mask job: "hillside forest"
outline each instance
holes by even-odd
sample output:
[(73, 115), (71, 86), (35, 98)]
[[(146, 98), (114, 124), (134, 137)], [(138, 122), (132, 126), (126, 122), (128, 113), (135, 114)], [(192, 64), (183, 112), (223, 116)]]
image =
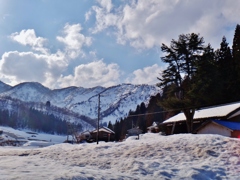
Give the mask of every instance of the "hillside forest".
[[(28, 129), (37, 132), (42, 132), (52, 134), (66, 135), (75, 128), (79, 131), (82, 131), (82, 124), (70, 123), (64, 118), (58, 116), (58, 114), (63, 114), (67, 115), (76, 116), (76, 118), (82, 118), (77, 114), (55, 106), (51, 105), (49, 101), (45, 103), (41, 103), (31, 102), (32, 103), (23, 102), (19, 100), (8, 97), (7, 99), (1, 98), (0, 101), (0, 126), (8, 126), (17, 129)], [(11, 103), (11, 107), (12, 111), (6, 108), (9, 102)]]

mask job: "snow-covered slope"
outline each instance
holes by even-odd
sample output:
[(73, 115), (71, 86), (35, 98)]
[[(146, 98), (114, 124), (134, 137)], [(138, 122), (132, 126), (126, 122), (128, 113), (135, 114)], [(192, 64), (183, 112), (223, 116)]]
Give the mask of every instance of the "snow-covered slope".
[[(13, 99), (17, 99), (26, 102), (47, 103), (45, 102), (50, 101), (50, 104), (58, 107), (67, 109), (71, 111), (80, 115), (85, 116), (91, 119), (96, 119), (98, 112), (98, 105), (100, 105), (101, 113), (101, 119), (104, 124), (104, 122), (108, 123), (110, 121), (114, 122), (118, 119), (127, 115), (130, 109), (135, 110), (137, 106), (143, 102), (147, 105), (152, 95), (155, 95), (161, 91), (158, 87), (149, 85), (139, 85), (125, 84), (114, 86), (108, 88), (100, 87), (100, 86), (92, 88), (75, 87), (71, 87), (60, 89), (51, 90), (43, 86), (39, 83), (33, 82), (26, 82), (15, 86), (9, 89), (1, 89), (0, 85), (0, 98), (5, 98), (10, 97)], [(99, 103), (99, 93), (100, 95), (100, 104)]]
[(1, 97), (8, 96), (14, 99), (18, 99), (22, 101), (31, 102), (38, 102), (42, 99), (44, 95), (49, 93), (50, 91), (51, 90), (45, 87), (39, 83), (35, 82), (26, 82), (17, 85), (6, 91), (1, 93)]
[[(137, 105), (141, 104), (141, 102), (148, 104), (151, 95), (154, 95), (160, 91), (155, 86), (143, 85), (138, 85), (124, 84), (120, 85), (111, 87), (104, 89), (100, 94), (100, 96), (101, 118), (103, 122), (108, 122), (110, 121), (115, 122), (115, 120), (121, 117), (125, 117), (128, 113), (130, 109), (135, 110)], [(75, 112), (78, 112), (92, 118), (96, 117), (98, 108), (98, 95), (95, 93), (87, 99), (82, 100), (77, 103), (74, 102), (69, 108)]]
[(18, 130), (10, 127), (0, 126), (0, 132), (3, 134), (0, 134), (0, 143), (8, 141), (16, 141), (26, 143), (28, 143), (23, 146), (26, 146), (34, 143), (35, 145), (35, 147), (40, 147), (47, 146), (55, 144), (63, 143), (67, 138), (66, 136), (55, 135), (43, 133), (39, 133), (31, 131), (27, 129)]
[(10, 89), (12, 87), (6, 84), (1, 81), (0, 82), (0, 93), (4, 92)]

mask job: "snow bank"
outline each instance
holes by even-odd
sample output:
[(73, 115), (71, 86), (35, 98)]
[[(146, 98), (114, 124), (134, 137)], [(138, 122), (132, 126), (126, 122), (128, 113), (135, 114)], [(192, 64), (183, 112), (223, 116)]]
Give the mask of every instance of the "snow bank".
[(52, 145), (56, 144), (55, 143), (42, 141), (28, 141), (27, 143), (23, 144), (23, 147), (27, 147), (25, 146), (32, 147), (46, 147)]
[(113, 143), (107, 143), (101, 142), (97, 145), (96, 143), (88, 144), (61, 144), (53, 145), (48, 147), (31, 149), (19, 149), (8, 147), (0, 147), (0, 152), (1, 156), (0, 163), (0, 179), (232, 179), (234, 180), (239, 178), (240, 170), (240, 149), (240, 140), (216, 135), (199, 135), (183, 134), (168, 136), (162, 136), (158, 134), (149, 134), (140, 135), (140, 140), (130, 139), (123, 142)]

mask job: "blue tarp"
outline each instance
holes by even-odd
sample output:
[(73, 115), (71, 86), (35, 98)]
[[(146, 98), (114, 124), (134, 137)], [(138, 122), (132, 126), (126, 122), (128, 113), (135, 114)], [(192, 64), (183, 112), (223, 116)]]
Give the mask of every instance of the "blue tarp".
[(238, 122), (233, 122), (218, 120), (213, 120), (213, 122), (217, 123), (228, 128), (232, 130), (240, 130), (240, 123)]

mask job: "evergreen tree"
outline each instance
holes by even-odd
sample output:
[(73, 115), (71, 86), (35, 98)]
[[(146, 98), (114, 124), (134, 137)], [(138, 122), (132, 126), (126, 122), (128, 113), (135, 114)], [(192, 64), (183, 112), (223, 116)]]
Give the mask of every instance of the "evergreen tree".
[(193, 128), (193, 118), (195, 111), (197, 105), (195, 100), (192, 96), (191, 89), (192, 91), (192, 84), (194, 83), (193, 78), (196, 72), (196, 68), (197, 64), (201, 57), (204, 52), (204, 39), (197, 34), (191, 33), (193, 34), (180, 35), (178, 40), (172, 40), (169, 48), (166, 44), (162, 44), (161, 49), (167, 56), (161, 57), (162, 61), (168, 64), (168, 68), (162, 72), (162, 78), (158, 78), (161, 82), (158, 84), (162, 87), (168, 86), (168, 97), (164, 99), (161, 105), (166, 109), (181, 109), (186, 116), (186, 120), (188, 132), (192, 132)]
[(240, 93), (239, 95), (240, 89), (240, 85), (239, 87), (240, 79), (240, 26), (238, 23), (235, 30), (234, 39), (233, 37), (232, 53), (233, 57), (234, 65), (235, 68), (233, 72), (232, 72), (235, 79), (235, 80), (232, 85), (234, 88), (234, 94), (236, 95), (236, 99), (239, 100), (240, 98)]
[(146, 112), (146, 117), (145, 115), (146, 121), (146, 127), (148, 127), (152, 125), (154, 121), (156, 122), (160, 122), (160, 123), (164, 121), (166, 118), (167, 114), (165, 113), (163, 108), (159, 105), (158, 104), (159, 100), (160, 102), (162, 98), (160, 94), (159, 93), (155, 96), (151, 96)]
[(112, 130), (114, 130), (113, 126), (110, 120), (107, 127)]
[(121, 140), (120, 139), (121, 134), (121, 130), (119, 121), (116, 120), (115, 124), (114, 125), (115, 139), (117, 141)]
[(142, 132), (146, 132), (147, 128), (146, 123), (146, 119), (145, 115), (146, 111), (146, 107), (144, 102), (142, 102), (139, 107), (139, 111), (137, 123), (139, 128), (142, 130), (144, 131)]
[(215, 56), (217, 63), (219, 74), (218, 82), (220, 83), (220, 86), (218, 90), (221, 93), (219, 97), (219, 102), (216, 103), (226, 103), (234, 101), (235, 97), (234, 93), (235, 89), (234, 85), (236, 74), (237, 76), (234, 63), (231, 50), (226, 40), (225, 36), (224, 36), (220, 45), (220, 49), (219, 49), (215, 52)]
[(205, 50), (201, 58), (197, 63), (197, 69), (193, 79), (194, 83), (192, 85), (190, 93), (197, 106), (206, 106), (219, 104), (217, 103), (220, 102), (221, 95), (221, 81), (219, 71), (218, 69), (216, 60), (214, 60), (214, 51), (210, 44), (205, 48)]
[(47, 101), (46, 103), (46, 107), (49, 108), (51, 105), (50, 101)]
[(121, 119), (120, 122), (120, 130), (121, 128), (120, 133), (120, 140), (124, 139), (126, 136), (127, 129), (126, 125), (126, 121), (123, 119)]
[(238, 23), (235, 29), (235, 33), (234, 35), (232, 48), (233, 58), (237, 66), (238, 65), (239, 67), (240, 63), (240, 26)]
[(140, 105), (140, 113), (145, 114), (146, 112), (146, 108), (147, 110), (145, 103), (143, 101)]

